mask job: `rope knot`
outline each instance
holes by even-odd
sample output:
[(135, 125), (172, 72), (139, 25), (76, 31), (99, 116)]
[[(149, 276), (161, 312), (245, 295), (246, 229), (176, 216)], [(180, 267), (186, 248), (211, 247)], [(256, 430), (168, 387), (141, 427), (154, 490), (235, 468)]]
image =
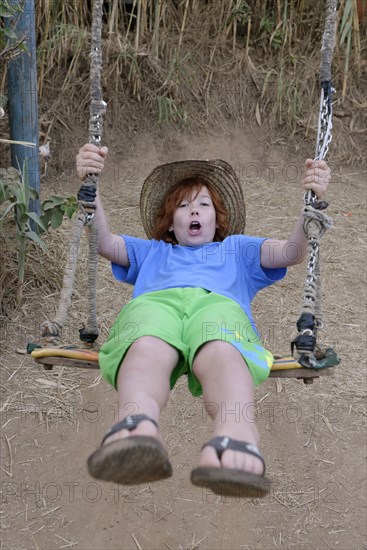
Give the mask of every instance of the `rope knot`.
[(326, 231), (331, 228), (333, 224), (332, 219), (324, 211), (318, 210), (310, 205), (306, 205), (304, 209), (304, 219), (303, 226), (305, 234), (309, 238), (317, 239), (321, 238)]

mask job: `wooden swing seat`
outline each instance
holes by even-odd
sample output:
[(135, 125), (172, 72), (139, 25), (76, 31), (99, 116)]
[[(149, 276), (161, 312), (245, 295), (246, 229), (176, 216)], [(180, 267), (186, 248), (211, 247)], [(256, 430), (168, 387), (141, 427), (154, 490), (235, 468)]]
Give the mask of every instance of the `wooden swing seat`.
[[(78, 368), (95, 369), (99, 369), (98, 358), (98, 351), (85, 349), (71, 348), (38, 348), (30, 353), (37, 363), (41, 364), (45, 370), (50, 370), (55, 366), (62, 366)], [(295, 359), (291, 356), (285, 356), (283, 357), (276, 357), (270, 373), (270, 377), (283, 378), (292, 378), (303, 379), (304, 383), (308, 384), (312, 383), (314, 378), (332, 375), (333, 372), (331, 368), (316, 369), (310, 368), (305, 368)]]

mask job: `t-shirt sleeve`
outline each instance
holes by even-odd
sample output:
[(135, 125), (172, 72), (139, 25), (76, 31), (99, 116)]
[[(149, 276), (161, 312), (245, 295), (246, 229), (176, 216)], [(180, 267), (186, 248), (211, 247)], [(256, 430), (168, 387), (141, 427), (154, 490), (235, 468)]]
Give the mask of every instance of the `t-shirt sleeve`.
[(134, 285), (136, 281), (139, 271), (151, 248), (154, 241), (123, 235), (121, 235), (124, 239), (127, 251), (127, 255), (129, 260), (129, 266), (124, 266), (111, 262), (112, 273), (118, 281)]
[(251, 289), (252, 298), (260, 290), (284, 278), (287, 272), (287, 268), (263, 268), (261, 265), (261, 247), (266, 238), (257, 237), (241, 236), (240, 247), (241, 245), (241, 258), (243, 262), (243, 267), (247, 277), (247, 281)]

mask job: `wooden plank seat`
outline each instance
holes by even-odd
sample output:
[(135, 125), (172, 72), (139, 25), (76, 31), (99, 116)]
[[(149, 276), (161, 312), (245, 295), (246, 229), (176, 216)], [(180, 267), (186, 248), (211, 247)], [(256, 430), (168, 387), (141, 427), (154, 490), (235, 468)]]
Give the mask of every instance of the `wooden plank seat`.
[[(31, 356), (46, 370), (51, 370), (53, 366), (61, 366), (91, 369), (99, 369), (98, 358), (98, 351), (94, 350), (71, 348), (38, 348), (31, 352)], [(303, 379), (306, 384), (312, 383), (314, 378), (318, 378), (321, 376), (328, 376), (333, 374), (332, 368), (315, 369), (302, 367), (298, 361), (289, 355), (285, 357), (277, 357), (274, 362), (270, 375), (271, 378), (290, 378)]]

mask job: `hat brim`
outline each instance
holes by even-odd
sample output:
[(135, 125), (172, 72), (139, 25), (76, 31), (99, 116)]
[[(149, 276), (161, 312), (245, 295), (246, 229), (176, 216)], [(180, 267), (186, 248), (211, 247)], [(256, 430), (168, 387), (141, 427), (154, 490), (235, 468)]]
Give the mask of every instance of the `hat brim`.
[(221, 198), (228, 214), (228, 226), (226, 236), (243, 233), (245, 228), (245, 205), (240, 182), (232, 167), (226, 162), (222, 160), (187, 160), (161, 165), (155, 168), (143, 183), (140, 198), (140, 208), (142, 223), (148, 238), (153, 238), (155, 227), (156, 217), (163, 204), (168, 192), (178, 183), (189, 178), (197, 178), (204, 183), (210, 184)]

